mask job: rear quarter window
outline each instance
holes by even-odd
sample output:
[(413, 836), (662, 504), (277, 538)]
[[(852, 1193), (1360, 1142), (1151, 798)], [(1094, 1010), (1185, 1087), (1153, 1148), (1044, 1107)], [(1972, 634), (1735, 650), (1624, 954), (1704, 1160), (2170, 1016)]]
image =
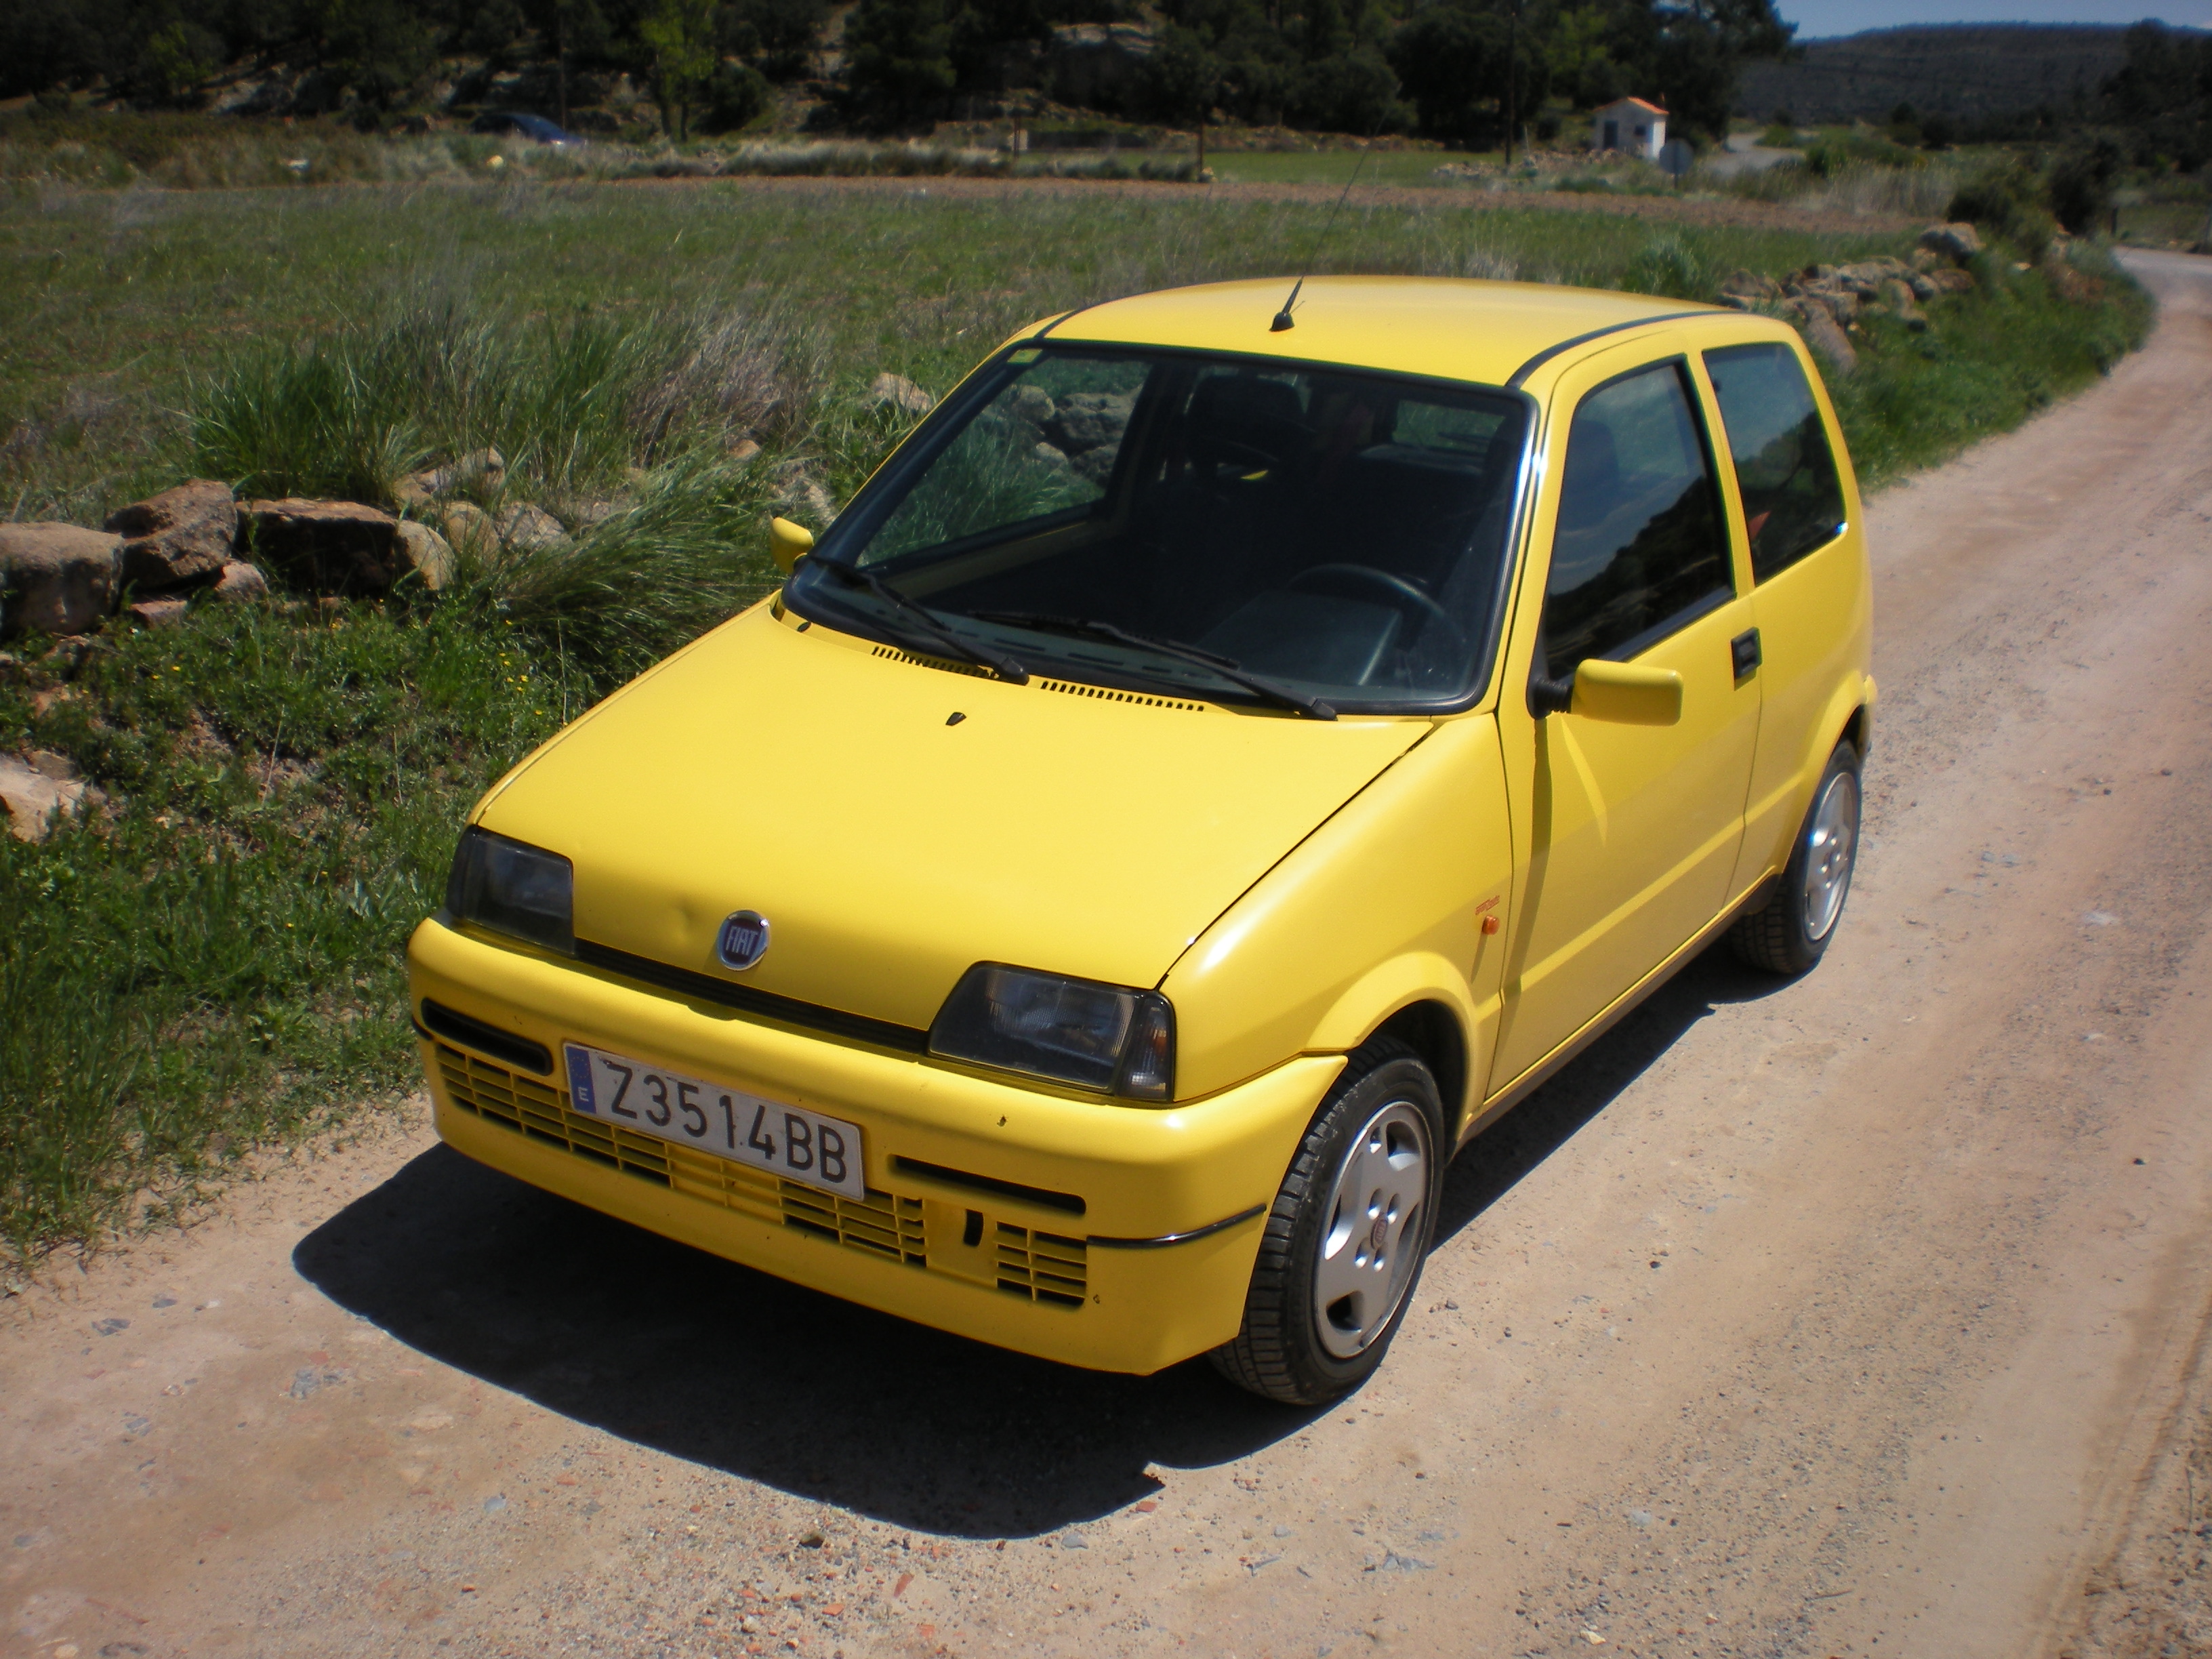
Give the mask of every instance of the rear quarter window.
[(1837, 464), (1804, 371), (1790, 347), (1778, 343), (1726, 348), (1703, 354), (1715, 391), (1742, 500), (1755, 581), (1767, 580), (1837, 538), (1844, 528), (1844, 506)]

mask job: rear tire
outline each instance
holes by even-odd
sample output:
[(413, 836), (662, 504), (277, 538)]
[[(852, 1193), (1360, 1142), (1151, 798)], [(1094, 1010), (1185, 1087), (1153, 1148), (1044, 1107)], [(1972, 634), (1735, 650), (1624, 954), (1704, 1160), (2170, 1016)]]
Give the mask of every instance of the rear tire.
[(1848, 738), (1837, 745), (1825, 769), (1778, 889), (1762, 908), (1740, 917), (1728, 933), (1731, 950), (1745, 964), (1777, 975), (1799, 975), (1817, 964), (1838, 927), (1856, 864), (1861, 817), (1860, 758)]
[(1321, 1405), (1356, 1388), (1378, 1368), (1410, 1303), (1433, 1234), (1443, 1170), (1443, 1113), (1433, 1075), (1411, 1048), (1392, 1039), (1376, 1038), (1356, 1052), (1302, 1139), (1267, 1219), (1239, 1334), (1208, 1356), (1223, 1376), (1255, 1394), (1291, 1405)]

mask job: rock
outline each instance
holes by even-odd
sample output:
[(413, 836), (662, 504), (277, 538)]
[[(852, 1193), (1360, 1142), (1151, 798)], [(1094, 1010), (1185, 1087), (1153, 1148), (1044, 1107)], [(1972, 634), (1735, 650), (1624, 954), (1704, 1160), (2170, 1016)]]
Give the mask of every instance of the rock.
[(1134, 394), (1073, 393), (1060, 401), (1047, 434), (1071, 455), (1104, 445), (1117, 444), (1133, 410)]
[(85, 805), (88, 786), (74, 778), (56, 778), (37, 766), (13, 756), (0, 756), (0, 805), (4, 807), (10, 833), (18, 840), (32, 842), (42, 841), (61, 817), (76, 817)]
[(78, 634), (95, 625), (111, 606), (120, 575), (122, 538), (114, 534), (52, 521), (0, 524), (0, 587), (5, 590), (3, 628), (10, 633), (27, 627), (54, 635)]
[(1927, 319), (1917, 308), (1914, 289), (1911, 284), (1901, 278), (1892, 277), (1882, 284), (1879, 295), (1881, 302), (1912, 331), (1923, 331), (1928, 325)]
[(154, 598), (135, 601), (128, 608), (128, 613), (137, 624), (149, 629), (171, 627), (183, 623), (191, 607), (186, 599), (173, 598)]
[(1905, 277), (1911, 274), (1911, 268), (1902, 261), (1893, 258), (1885, 257), (1845, 265), (1837, 271), (1837, 279), (1855, 291), (1866, 295), (1875, 294), (1883, 282)]
[(265, 598), (270, 591), (267, 578), (260, 568), (247, 562), (235, 561), (224, 566), (210, 591), (215, 599), (224, 603), (246, 603)]
[(916, 384), (905, 377), (886, 372), (878, 374), (870, 386), (865, 400), (870, 407), (890, 406), (904, 413), (917, 416), (927, 414), (936, 401)]
[(1100, 446), (1083, 452), (1072, 459), (1073, 468), (1081, 477), (1103, 489), (1108, 484), (1118, 454), (1117, 447), (1109, 446)]
[(403, 519), (397, 530), (401, 576), (411, 573), (420, 578), (423, 586), (434, 593), (450, 585), (454, 573), (454, 556), (452, 547), (442, 536), (425, 524)]
[(1973, 274), (1963, 269), (1949, 268), (1927, 273), (1928, 279), (1938, 294), (1957, 294), (1972, 292), (1978, 285)]
[(1917, 239), (1917, 246), (1961, 263), (1981, 252), (1984, 246), (1975, 226), (1968, 222), (1933, 224), (1924, 229)]
[(2046, 249), (2041, 262), (2041, 267), (2047, 281), (2061, 298), (2071, 303), (2086, 303), (2098, 298), (2102, 285), (2074, 266), (2055, 241)]
[(1808, 344), (1839, 374), (1848, 375), (1857, 368), (1856, 354), (1838, 322), (1830, 312), (1816, 305), (1807, 310), (1803, 331)]
[(168, 588), (216, 574), (233, 556), (238, 537), (238, 510), (228, 485), (211, 480), (193, 480), (116, 511), (105, 521), (104, 529), (124, 538), (122, 575), (125, 583), (147, 589)]
[(1024, 383), (1017, 386), (1007, 397), (1006, 406), (1012, 414), (1042, 429), (1052, 421), (1057, 411), (1056, 404), (1050, 395), (1036, 386)]
[(400, 572), (397, 519), (377, 509), (352, 502), (288, 498), (246, 502), (243, 513), (251, 529), (252, 547), (269, 562), (305, 577), (315, 586), (340, 592), (380, 592), (388, 590)]
[(448, 504), (441, 520), (445, 540), (453, 547), (486, 554), (496, 548), (499, 531), (490, 515), (472, 502), (463, 501)]
[(1039, 441), (1034, 447), (1033, 456), (1036, 460), (1049, 467), (1064, 470), (1069, 466), (1069, 459), (1065, 452), (1048, 442)]
[(568, 534), (558, 520), (538, 506), (520, 502), (505, 508), (495, 520), (500, 541), (506, 548), (527, 550), (554, 547), (568, 542)]
[(1860, 309), (1860, 297), (1848, 289), (1824, 283), (1804, 287), (1796, 294), (1801, 312), (1808, 306), (1824, 310), (1839, 324), (1848, 324), (1855, 319)]
[(762, 446), (750, 437), (741, 439), (732, 445), (729, 452), (729, 458), (732, 462), (741, 465), (750, 462), (762, 453)]
[(1942, 255), (1928, 247), (1917, 247), (1911, 257), (1911, 268), (1917, 272), (1927, 272), (1942, 267), (1947, 263)]
[(444, 466), (409, 474), (395, 483), (392, 492), (396, 502), (403, 507), (421, 506), (435, 498), (472, 485), (495, 492), (503, 485), (507, 468), (503, 455), (494, 447), (465, 455)]
[(1924, 270), (1915, 269), (1901, 280), (1906, 283), (1916, 300), (1923, 301), (1936, 297), (1942, 290), (1933, 278)]
[(1781, 285), (1770, 276), (1746, 269), (1739, 269), (1729, 275), (1721, 284), (1719, 295), (1722, 302), (1745, 310), (1755, 310), (1765, 305), (1778, 302), (1784, 295)]

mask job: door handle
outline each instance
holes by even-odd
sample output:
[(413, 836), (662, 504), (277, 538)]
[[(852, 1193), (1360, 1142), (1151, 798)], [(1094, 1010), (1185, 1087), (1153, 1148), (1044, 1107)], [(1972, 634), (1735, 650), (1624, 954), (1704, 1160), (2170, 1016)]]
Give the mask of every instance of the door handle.
[(1762, 659), (1759, 631), (1755, 627), (1737, 635), (1731, 641), (1730, 648), (1735, 678), (1740, 680), (1760, 666)]

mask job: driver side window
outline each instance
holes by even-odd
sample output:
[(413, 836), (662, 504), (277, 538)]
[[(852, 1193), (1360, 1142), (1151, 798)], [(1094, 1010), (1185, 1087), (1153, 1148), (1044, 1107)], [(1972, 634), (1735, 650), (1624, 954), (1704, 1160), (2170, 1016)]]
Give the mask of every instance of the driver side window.
[(1569, 434), (1544, 612), (1547, 673), (1562, 680), (1585, 658), (1629, 658), (1674, 631), (1733, 589), (1724, 524), (1683, 365), (1670, 362), (1632, 373), (1589, 394), (1577, 409)]

